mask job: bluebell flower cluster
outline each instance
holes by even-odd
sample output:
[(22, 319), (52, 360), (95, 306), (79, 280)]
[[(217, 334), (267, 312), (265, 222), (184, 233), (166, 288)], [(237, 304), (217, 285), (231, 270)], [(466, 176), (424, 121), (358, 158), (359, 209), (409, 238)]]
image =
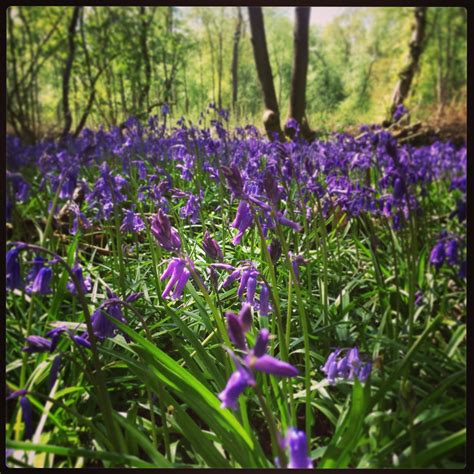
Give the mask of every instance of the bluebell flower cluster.
[(321, 369), (326, 375), (329, 384), (335, 384), (337, 380), (343, 379), (348, 380), (353, 380), (356, 376), (361, 382), (366, 381), (372, 370), (372, 361), (363, 362), (360, 357), (358, 347), (348, 349), (337, 349), (330, 354), (326, 362)]

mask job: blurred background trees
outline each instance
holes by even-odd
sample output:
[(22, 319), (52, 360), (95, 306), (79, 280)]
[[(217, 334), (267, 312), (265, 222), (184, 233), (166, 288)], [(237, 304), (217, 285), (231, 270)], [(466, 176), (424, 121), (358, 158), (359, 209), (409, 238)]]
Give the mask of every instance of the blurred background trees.
[[(248, 10), (242, 7), (22, 7), (9, 7), (7, 14), (7, 130), (31, 141), (44, 136), (59, 136), (62, 132), (79, 133), (83, 127), (119, 125), (131, 115), (144, 119), (159, 113), (163, 104), (168, 103), (172, 120), (185, 116), (196, 123), (211, 102), (230, 111), (230, 125), (252, 123), (260, 127), (264, 103), (252, 49)], [(350, 7), (324, 25), (310, 24), (306, 93), (306, 118), (314, 129), (338, 129), (363, 123), (380, 123), (387, 117), (400, 73), (408, 62), (415, 15), (413, 7)], [(465, 107), (467, 72), (467, 13), (462, 7), (428, 7), (425, 13), (424, 46), (416, 65), (405, 104), (416, 119), (439, 118)], [(293, 60), (294, 9), (263, 7), (268, 53), (275, 93), (282, 121), (286, 120), (290, 104)], [(311, 18), (318, 17), (318, 7), (312, 7)]]

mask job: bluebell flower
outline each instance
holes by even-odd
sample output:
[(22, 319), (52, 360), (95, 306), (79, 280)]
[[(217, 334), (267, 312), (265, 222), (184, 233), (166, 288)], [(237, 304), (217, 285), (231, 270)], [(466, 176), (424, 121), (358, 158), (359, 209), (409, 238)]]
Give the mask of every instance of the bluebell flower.
[(51, 287), (50, 286), (52, 278), (52, 272), (51, 268), (44, 266), (39, 271), (35, 278), (33, 283), (31, 287), (31, 292), (40, 294), (45, 295), (52, 293)]
[(243, 197), (243, 191), (244, 185), (242, 177), (240, 172), (236, 165), (229, 166), (222, 166), (222, 171), (227, 181), (227, 183), (232, 193), (236, 197)]
[(360, 358), (359, 351), (357, 347), (343, 350), (338, 348), (329, 355), (325, 365), (320, 368), (326, 375), (326, 377), (330, 385), (334, 385), (337, 379), (341, 379), (352, 380), (355, 376), (362, 382), (366, 380), (371, 373), (372, 365), (370, 361), (364, 364)]
[(162, 293), (162, 298), (167, 298), (174, 286), (174, 290), (172, 294), (172, 299), (177, 299), (181, 297), (183, 291), (186, 284), (190, 277), (191, 273), (186, 267), (186, 261), (183, 259), (174, 258), (169, 264), (167, 268), (160, 278), (161, 282), (167, 278), (170, 278), (165, 288)]
[(32, 406), (30, 402), (26, 396), (24, 396), (20, 399), (20, 403), (22, 411), (22, 420), (25, 427), (23, 437), (25, 440), (33, 438), (34, 430), (32, 410)]
[(252, 225), (253, 221), (253, 217), (249, 206), (246, 201), (242, 200), (239, 204), (235, 218), (231, 225), (231, 227), (238, 229), (237, 235), (232, 239), (232, 244), (236, 245), (240, 244), (243, 235), (248, 228)]
[(308, 455), (308, 445), (306, 435), (304, 431), (301, 431), (291, 427), (287, 431), (286, 441), (289, 451), (289, 462), (287, 467), (291, 469), (309, 469), (313, 468), (313, 463), (311, 459)]
[(206, 229), (202, 243), (204, 249), (208, 257), (214, 260), (223, 261), (223, 254), (221, 249), (217, 241), (211, 237), (208, 231)]
[(166, 250), (171, 251), (179, 251), (181, 247), (181, 240), (177, 231), (172, 227), (169, 219), (160, 208), (158, 212), (153, 218), (151, 224), (151, 231), (157, 240), (160, 245)]
[(237, 410), (237, 402), (238, 398), (248, 386), (251, 386), (255, 384), (255, 380), (249, 371), (242, 367), (238, 367), (237, 370), (232, 373), (228, 381), (224, 390), (218, 394), (218, 398), (222, 401), (221, 408), (229, 408), (233, 410)]
[(55, 384), (58, 377), (59, 372), (61, 364), (62, 356), (62, 354), (58, 354), (54, 359), (51, 365), (48, 383), (49, 385), (50, 391), (54, 385)]
[(32, 335), (25, 338), (27, 345), (22, 348), (22, 351), (30, 354), (37, 353), (47, 352), (51, 352), (52, 348), (52, 341), (41, 336)]
[(454, 265), (458, 263), (458, 244), (457, 240), (453, 239), (451, 239), (446, 242), (445, 243), (445, 254), (449, 265)]
[[(92, 287), (92, 282), (90, 276), (84, 279), (83, 271), (80, 265), (76, 262), (72, 268), (72, 270), (78, 280), (82, 290), (84, 294), (90, 292)], [(74, 295), (77, 295), (76, 285), (70, 280), (67, 284), (67, 288), (70, 293)]]
[(124, 212), (124, 217), (120, 229), (123, 232), (133, 232), (137, 233), (142, 231), (145, 229), (145, 225), (143, 221), (138, 213), (133, 212), (133, 210), (125, 209)]
[(22, 288), (23, 284), (21, 277), (21, 270), (19, 258), (20, 247), (13, 247), (7, 252), (6, 257), (6, 287), (13, 290), (13, 289)]
[(434, 266), (437, 270), (441, 267), (444, 262), (445, 258), (445, 250), (444, 243), (442, 242), (437, 242), (431, 251), (429, 261), (430, 265)]

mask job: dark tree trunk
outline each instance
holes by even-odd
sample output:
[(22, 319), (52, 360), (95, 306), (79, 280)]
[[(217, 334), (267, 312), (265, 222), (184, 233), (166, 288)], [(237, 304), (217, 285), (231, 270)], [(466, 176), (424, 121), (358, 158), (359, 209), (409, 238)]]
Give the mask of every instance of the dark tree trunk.
[(305, 116), (306, 100), (305, 101), (308, 61), (309, 24), (311, 7), (295, 7), (294, 47), (293, 68), (292, 72), (291, 89), (289, 117), (297, 121), (301, 128), (301, 131), (304, 136), (309, 136), (309, 127)]
[(241, 36), (242, 23), (243, 19), (242, 16), (241, 7), (237, 7), (238, 15), (234, 36), (233, 49), (232, 66), (231, 70), (232, 74), (232, 107), (234, 115), (236, 114), (236, 108), (238, 96), (238, 67), (239, 45), (240, 40)]
[(409, 57), (407, 63), (400, 73), (399, 76), (399, 80), (395, 88), (392, 99), (391, 116), (392, 117), (396, 107), (404, 102), (409, 93), (413, 78), (418, 68), (420, 56), (423, 50), (426, 24), (426, 17), (427, 7), (415, 7), (415, 20), (412, 37), (409, 44)]
[(262, 8), (260, 7), (248, 7), (251, 33), (251, 39), (256, 67), (263, 94), (264, 102), (266, 110), (263, 117), (263, 120), (267, 135), (273, 141), (275, 132), (282, 139), (282, 132), (280, 124), (280, 114), (273, 81), (273, 77), (267, 47)]
[(65, 137), (70, 131), (72, 123), (72, 117), (69, 102), (69, 82), (73, 63), (75, 54), (75, 35), (80, 11), (82, 7), (74, 7), (73, 13), (68, 30), (68, 55), (63, 75), (62, 99), (64, 119), (64, 127), (62, 133), (62, 137)]
[(140, 9), (141, 27), (140, 36), (140, 43), (142, 56), (144, 61), (145, 77), (145, 82), (140, 94), (139, 101), (139, 107), (141, 112), (144, 108), (148, 108), (149, 104), (149, 95), (151, 80), (151, 67), (147, 41), (148, 30), (151, 22), (151, 16), (148, 20), (146, 17), (146, 11), (144, 6), (141, 6)]

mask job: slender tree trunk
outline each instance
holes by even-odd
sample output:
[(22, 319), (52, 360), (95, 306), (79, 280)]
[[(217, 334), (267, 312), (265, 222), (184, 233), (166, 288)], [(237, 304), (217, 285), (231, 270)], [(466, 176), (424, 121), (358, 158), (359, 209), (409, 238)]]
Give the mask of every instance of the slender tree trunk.
[(209, 45), (210, 49), (211, 59), (211, 68), (212, 90), (212, 99), (215, 104), (216, 101), (215, 80), (215, 75), (214, 71), (215, 69), (214, 48), (214, 44), (212, 40), (212, 37), (208, 22), (207, 24), (206, 22), (205, 26), (208, 38)]
[(265, 33), (263, 15), (261, 7), (248, 7), (251, 33), (251, 38), (254, 56), (257, 72), (261, 86), (266, 110), (264, 113), (263, 120), (267, 135), (269, 139), (273, 140), (276, 133), (280, 139), (283, 137), (280, 122), (280, 114), (275, 92), (271, 67), (268, 52)]
[(62, 101), (63, 105), (64, 123), (64, 127), (62, 133), (62, 137), (65, 137), (70, 131), (72, 123), (72, 119), (69, 101), (69, 82), (75, 54), (75, 33), (80, 11), (82, 7), (74, 7), (73, 13), (68, 30), (68, 55), (63, 75)]
[(238, 67), (239, 45), (240, 40), (241, 36), (242, 23), (243, 19), (241, 9), (241, 7), (237, 7), (238, 16), (234, 36), (233, 49), (232, 66), (231, 70), (232, 74), (232, 109), (235, 116), (236, 114), (236, 108), (238, 97)]
[(223, 28), (222, 24), (224, 19), (223, 16), (223, 7), (221, 7), (220, 14), (220, 23), (217, 28), (218, 44), (218, 59), (217, 64), (218, 86), (218, 110), (222, 109), (222, 87), (223, 65)]
[(151, 81), (151, 67), (147, 41), (148, 30), (151, 22), (151, 18), (146, 20), (146, 11), (144, 6), (141, 6), (140, 9), (141, 24), (140, 37), (140, 43), (142, 55), (144, 62), (145, 76), (145, 80), (144, 85), (141, 91), (139, 99), (139, 107), (141, 112), (144, 108), (148, 110), (149, 104), (149, 93)]
[(427, 7), (415, 7), (415, 22), (413, 28), (413, 32), (409, 46), (409, 57), (406, 65), (399, 74), (399, 80), (395, 87), (392, 99), (391, 116), (392, 117), (396, 107), (404, 102), (409, 93), (413, 78), (418, 67), (421, 54), (423, 49), (426, 24), (426, 17)]
[(306, 104), (306, 87), (308, 63), (309, 39), (309, 26), (311, 7), (295, 7), (295, 22), (294, 33), (293, 64), (291, 88), (289, 118), (296, 120), (300, 126), (304, 136), (308, 136), (309, 130), (305, 114)]

